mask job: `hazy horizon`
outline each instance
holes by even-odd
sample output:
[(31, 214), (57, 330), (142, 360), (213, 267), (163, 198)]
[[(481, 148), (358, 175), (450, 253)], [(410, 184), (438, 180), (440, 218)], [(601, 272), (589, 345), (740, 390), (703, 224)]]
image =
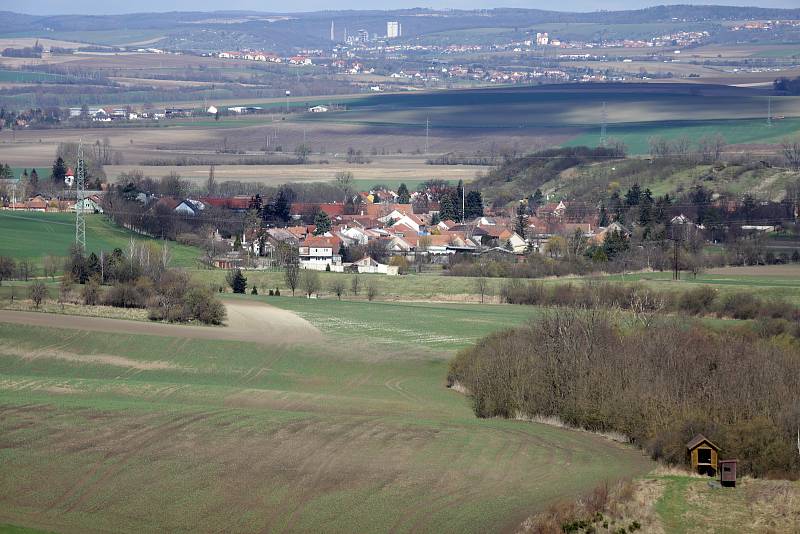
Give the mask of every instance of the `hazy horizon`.
[[(44, 16), (75, 14), (104, 15), (144, 12), (195, 11), (229, 11), (236, 10), (281, 13), (330, 10), (330, 3), (323, 0), (300, 0), (291, 4), (291, 9), (284, 3), (267, 3), (256, 0), (230, 0), (223, 5), (216, 0), (174, 0), (167, 2), (156, 0), (140, 0), (133, 9), (129, 2), (109, 1), (100, 3), (95, 0), (73, 0), (67, 8), (62, 0), (30, 0), (23, 6), (0, 6), (0, 10)], [(411, 5), (393, 0), (385, 0), (377, 2), (365, 0), (352, 0), (338, 6), (338, 10), (388, 10), (418, 7), (441, 9), (462, 9), (525, 8), (567, 12), (590, 12), (599, 11), (597, 3), (589, 0), (569, 0), (559, 3), (556, 10), (551, 4), (536, 4), (523, 0), (507, 0), (500, 2), (476, 0), (438, 0), (426, 2), (416, 2)], [(796, 0), (777, 0), (759, 1), (756, 6), (753, 0), (726, 1), (718, 4), (706, 1), (694, 2), (690, 0), (665, 5), (710, 5), (770, 8), (798, 8)], [(602, 4), (603, 10), (617, 10), (638, 9), (666, 4), (662, 1), (622, 0), (612, 0)]]

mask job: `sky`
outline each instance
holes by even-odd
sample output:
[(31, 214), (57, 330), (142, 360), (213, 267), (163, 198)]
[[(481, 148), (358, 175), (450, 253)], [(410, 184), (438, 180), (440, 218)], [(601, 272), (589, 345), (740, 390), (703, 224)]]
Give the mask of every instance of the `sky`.
[(739, 5), (782, 8), (796, 8), (800, 3), (796, 0), (683, 0), (672, 2), (661, 0), (607, 0), (601, 3), (594, 0), (562, 0), (557, 3), (526, 0), (414, 0), (410, 3), (399, 0), (341, 0), (335, 4), (329, 0), (295, 0), (291, 2), (283, 2), (259, 0), (183, 0), (139, 0), (135, 2), (115, 0), (0, 0), (0, 11), (6, 10), (41, 15), (66, 14), (116, 14), (133, 12), (195, 11), (234, 10), (246, 10), (270, 12), (310, 11), (331, 9), (335, 5), (335, 9), (388, 9), (418, 7), (470, 9), (500, 7), (520, 7), (567, 11), (593, 11), (597, 10), (634, 9), (667, 3)]

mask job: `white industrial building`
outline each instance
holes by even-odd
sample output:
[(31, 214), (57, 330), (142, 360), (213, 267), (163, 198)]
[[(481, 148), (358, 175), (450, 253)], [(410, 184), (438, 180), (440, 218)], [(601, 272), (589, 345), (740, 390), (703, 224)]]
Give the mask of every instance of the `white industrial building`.
[(391, 39), (392, 38), (398, 38), (402, 36), (402, 27), (400, 23), (396, 21), (388, 21), (387, 24), (387, 37)]

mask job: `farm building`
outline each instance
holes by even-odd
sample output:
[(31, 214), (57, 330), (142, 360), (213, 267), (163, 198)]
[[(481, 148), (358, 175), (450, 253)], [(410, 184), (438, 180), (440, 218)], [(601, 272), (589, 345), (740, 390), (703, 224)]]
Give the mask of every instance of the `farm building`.
[(719, 447), (712, 442), (702, 434), (698, 434), (688, 442), (686, 446), (690, 461), (691, 468), (700, 474), (706, 474), (710, 476), (715, 476), (718, 470), (718, 461)]
[(352, 263), (353, 269), (359, 273), (384, 274), (392, 276), (397, 275), (399, 270), (397, 266), (392, 266), (380, 263), (368, 256)]

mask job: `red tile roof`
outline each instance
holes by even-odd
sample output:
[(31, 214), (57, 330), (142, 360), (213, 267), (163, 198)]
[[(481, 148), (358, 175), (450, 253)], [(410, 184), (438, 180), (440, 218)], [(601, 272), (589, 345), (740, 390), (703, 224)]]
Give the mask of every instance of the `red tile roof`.
[(321, 236), (313, 236), (305, 239), (302, 245), (303, 247), (316, 248), (330, 248), (335, 251), (338, 251), (341, 240), (335, 236), (331, 237)]
[(245, 210), (249, 208), (250, 202), (250, 197), (246, 196), (237, 196), (233, 197), (204, 197), (200, 198), (200, 201), (207, 205), (220, 208), (235, 210)]

